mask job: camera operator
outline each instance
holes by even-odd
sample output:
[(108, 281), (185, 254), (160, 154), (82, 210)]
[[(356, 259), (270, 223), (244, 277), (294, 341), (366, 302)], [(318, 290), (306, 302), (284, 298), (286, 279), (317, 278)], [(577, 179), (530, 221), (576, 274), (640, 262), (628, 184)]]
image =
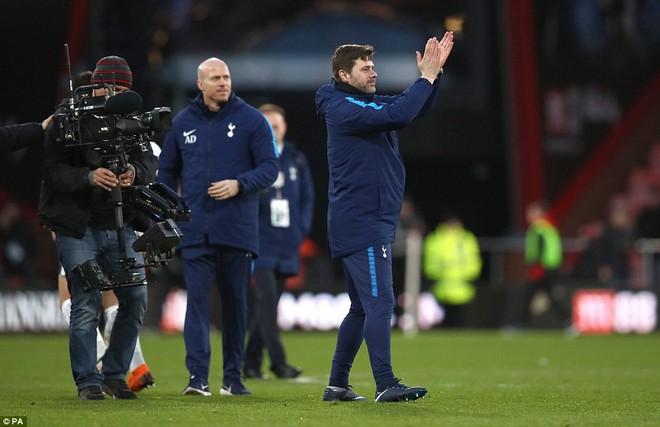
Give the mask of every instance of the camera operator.
[[(114, 291), (120, 303), (106, 352), (102, 359), (102, 374), (97, 369), (96, 341), (101, 295), (100, 290), (85, 291), (84, 278), (71, 269), (93, 259), (109, 277), (120, 272), (122, 249), (127, 259), (134, 258), (137, 265), (144, 264), (141, 254), (131, 248), (136, 238), (132, 223), (136, 211), (126, 204), (122, 206), (123, 219), (117, 217), (117, 191), (135, 185), (148, 184), (155, 179), (157, 160), (148, 144), (124, 144), (119, 162), (112, 162), (112, 167), (92, 144), (67, 145), (66, 138), (58, 137), (58, 126), (49, 126), (46, 135), (43, 190), (45, 194), (40, 204), (39, 217), (44, 226), (54, 231), (60, 259), (66, 273), (72, 300), (69, 334), (71, 367), (80, 400), (104, 400), (103, 392), (117, 399), (136, 399), (137, 395), (129, 389), (125, 380), (146, 309), (147, 299), (147, 286), (140, 285), (117, 287)], [(115, 55), (100, 59), (92, 76), (93, 97), (112, 96), (129, 90), (132, 84), (132, 73), (125, 60)], [(118, 232), (120, 219), (124, 226), (120, 237)], [(120, 249), (121, 239), (126, 246)], [(122, 170), (115, 170), (118, 163)]]
[(52, 116), (50, 116), (41, 123), (35, 122), (11, 125), (0, 127), (0, 156), (2, 156), (40, 142), (43, 141), (45, 130), (52, 121)]

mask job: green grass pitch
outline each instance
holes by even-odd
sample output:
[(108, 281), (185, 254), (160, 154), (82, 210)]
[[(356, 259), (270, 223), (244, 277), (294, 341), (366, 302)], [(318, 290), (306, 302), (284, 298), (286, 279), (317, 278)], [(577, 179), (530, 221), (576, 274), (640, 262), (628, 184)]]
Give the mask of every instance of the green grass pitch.
[(143, 334), (142, 346), (149, 365), (156, 379), (156, 387), (140, 392), (138, 401), (107, 400), (95, 402), (79, 401), (70, 372), (67, 335), (0, 335), (0, 418), (23, 416), (29, 426), (296, 426), (416, 426), (660, 426), (660, 334), (638, 335), (580, 336), (568, 340), (560, 331), (538, 331), (509, 336), (493, 331), (453, 331), (439, 329), (408, 337), (398, 332), (393, 333), (393, 364), (395, 373), (408, 385), (422, 385), (430, 389), (427, 398), (415, 402), (379, 404), (372, 401), (375, 389), (364, 344), (352, 370), (351, 383), (355, 391), (369, 398), (368, 402), (330, 403), (320, 400), (329, 372), (336, 332), (291, 332), (282, 334), (290, 362), (305, 369), (301, 378), (296, 380), (247, 380), (246, 384), (254, 396), (220, 397), (221, 375), (220, 335), (212, 335), (211, 397), (183, 396), (182, 391), (187, 382), (182, 335)]

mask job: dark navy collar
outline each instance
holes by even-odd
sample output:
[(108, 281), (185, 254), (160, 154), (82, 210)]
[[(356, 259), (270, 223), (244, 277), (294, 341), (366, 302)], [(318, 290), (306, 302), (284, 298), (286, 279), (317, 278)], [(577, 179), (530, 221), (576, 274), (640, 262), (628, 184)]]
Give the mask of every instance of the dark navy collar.
[(227, 105), (231, 103), (236, 96), (234, 92), (232, 91), (229, 98), (227, 102), (223, 103), (219, 111), (215, 112), (211, 111), (204, 102), (202, 92), (198, 93), (193, 102), (199, 109), (203, 113), (207, 115), (213, 115), (217, 114), (221, 112), (225, 109)]
[(336, 84), (336, 89), (345, 93), (357, 95), (370, 97), (374, 95), (373, 94), (369, 94), (362, 91), (347, 83), (335, 80)]

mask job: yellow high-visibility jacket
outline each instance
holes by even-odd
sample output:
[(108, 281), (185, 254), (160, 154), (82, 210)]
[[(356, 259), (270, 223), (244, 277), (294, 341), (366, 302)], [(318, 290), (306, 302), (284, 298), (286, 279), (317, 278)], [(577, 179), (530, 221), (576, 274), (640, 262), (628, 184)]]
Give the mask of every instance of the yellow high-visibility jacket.
[(424, 247), (424, 273), (429, 278), (435, 280), (432, 290), (439, 302), (455, 305), (466, 304), (474, 298), (476, 291), (472, 282), (479, 277), (482, 266), (482, 262), (478, 242), (473, 233), (461, 227), (446, 226), (441, 224), (430, 234), (425, 238)]

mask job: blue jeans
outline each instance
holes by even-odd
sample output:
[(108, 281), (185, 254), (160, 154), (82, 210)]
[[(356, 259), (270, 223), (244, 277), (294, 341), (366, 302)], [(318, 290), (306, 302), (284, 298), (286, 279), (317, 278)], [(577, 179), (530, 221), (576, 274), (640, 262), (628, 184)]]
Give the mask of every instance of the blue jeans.
[[(71, 366), (74, 379), (79, 390), (92, 385), (100, 385), (102, 379), (124, 379), (128, 371), (147, 305), (147, 288), (143, 285), (120, 287), (113, 290), (120, 302), (106, 353), (103, 357), (103, 371), (101, 375), (96, 368), (97, 360), (96, 347), (96, 330), (98, 326), (101, 297), (100, 291), (83, 292), (83, 279), (79, 275), (72, 272), (72, 268), (91, 259), (95, 260), (109, 278), (120, 271), (117, 230), (105, 230), (88, 227), (84, 237), (79, 239), (58, 233), (56, 240), (61, 263), (65, 270), (71, 296), (71, 317), (69, 329), (69, 342)], [(135, 258), (138, 264), (143, 264), (143, 259), (140, 253), (133, 251), (132, 245), (136, 238), (134, 230), (130, 227), (125, 227), (124, 232), (126, 256)]]

